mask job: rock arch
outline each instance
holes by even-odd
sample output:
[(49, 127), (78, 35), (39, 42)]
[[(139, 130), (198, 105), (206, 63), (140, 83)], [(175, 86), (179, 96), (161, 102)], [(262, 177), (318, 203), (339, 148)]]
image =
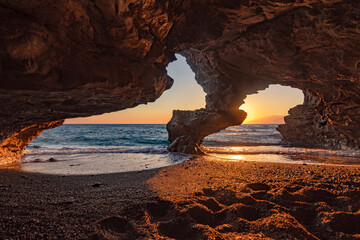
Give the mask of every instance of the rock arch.
[[(183, 119), (178, 123), (185, 123), (194, 117), (200, 121), (202, 127), (221, 122), (225, 125), (238, 124), (245, 115), (237, 110), (247, 95), (265, 88), (270, 84), (278, 84), (299, 88), (308, 95), (306, 105), (292, 111), (286, 125), (279, 129), (285, 138), (294, 141), (299, 139), (288, 130), (299, 126), (298, 117), (304, 117), (306, 123), (315, 127), (305, 128), (303, 120), (300, 125), (305, 129), (309, 137), (315, 136), (319, 145), (337, 148), (360, 148), (360, 82), (359, 78), (360, 40), (359, 24), (360, 5), (357, 1), (337, 0), (331, 1), (313, 0), (292, 2), (279, 0), (273, 1), (255, 1), (221, 0), (211, 1), (199, 0), (171, 1), (94, 0), (90, 1), (67, 1), (35, 2), (9, 1), (0, 3), (0, 155), (5, 158), (9, 150), (5, 143), (15, 134), (28, 127), (66, 118), (86, 116), (120, 110), (155, 100), (172, 85), (172, 80), (166, 73), (166, 67), (174, 58), (174, 53), (182, 53), (195, 73), (197, 81), (207, 94), (206, 109), (188, 113), (174, 112), (174, 119)], [(170, 140), (187, 139), (182, 145), (194, 149), (191, 136), (185, 132), (175, 132), (170, 128)], [(199, 131), (206, 135), (207, 131)]]

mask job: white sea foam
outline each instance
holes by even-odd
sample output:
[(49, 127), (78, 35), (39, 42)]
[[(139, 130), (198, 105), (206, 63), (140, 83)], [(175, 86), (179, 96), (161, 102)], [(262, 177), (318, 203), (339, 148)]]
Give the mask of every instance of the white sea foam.
[(25, 156), (40, 155), (50, 155), (81, 154), (87, 154), (110, 153), (138, 153), (161, 154), (169, 153), (168, 152), (165, 146), (156, 146), (152, 147), (91, 147), (85, 148), (87, 147), (77, 148), (65, 147), (57, 149), (44, 147), (42, 148), (27, 148), (25, 152)]

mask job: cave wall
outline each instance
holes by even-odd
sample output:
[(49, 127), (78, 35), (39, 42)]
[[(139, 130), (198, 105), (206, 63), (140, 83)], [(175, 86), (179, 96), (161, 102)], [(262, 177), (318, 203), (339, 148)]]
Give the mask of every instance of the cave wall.
[[(297, 6), (287, 7), (275, 4), (267, 7), (263, 12), (256, 15), (256, 23), (244, 27), (244, 22), (248, 23), (249, 15), (243, 16), (244, 12), (233, 11), (236, 21), (225, 28), (222, 38), (212, 45), (208, 45), (203, 49), (192, 49), (184, 51), (184, 55), (195, 73), (197, 82), (201, 85), (206, 93), (206, 108), (210, 111), (219, 111), (236, 112), (247, 95), (255, 93), (266, 88), (271, 84), (279, 84), (289, 86), (303, 90), (306, 95), (304, 104), (290, 111), (290, 116), (285, 118), (286, 124), (278, 128), (285, 141), (294, 144), (340, 149), (360, 149), (360, 66), (360, 32), (358, 26), (360, 18), (360, 3), (352, 1), (328, 1), (326, 2), (303, 2)], [(174, 112), (173, 119), (177, 119), (179, 112)], [(183, 135), (188, 136), (188, 131), (184, 128)], [(204, 128), (202, 124), (196, 128)], [(225, 43), (219, 44), (222, 39)]]
[(3, 164), (7, 164), (12, 163), (17, 160), (21, 158), (21, 156), (25, 151), (27, 145), (34, 139), (38, 136), (45, 130), (57, 127), (63, 124), (65, 120), (60, 120), (39, 124), (35, 124), (24, 128), (19, 131), (15, 132), (12, 136), (6, 139), (0, 143), (0, 158)]
[(359, 117), (358, 107), (352, 108), (350, 104), (345, 116), (340, 116), (345, 121), (343, 125), (339, 124), (336, 125), (322, 117), (316, 109), (321, 107), (322, 102), (318, 97), (311, 94), (312, 93), (305, 92), (304, 103), (289, 110), (289, 115), (285, 117), (285, 124), (279, 125), (277, 129), (281, 134), (284, 140), (294, 145), (316, 147), (323, 147), (335, 149), (359, 149), (360, 141), (359, 126), (352, 126), (346, 122), (351, 118), (355, 119)]
[[(188, 113), (176, 111), (168, 126), (170, 139), (173, 143), (178, 138), (184, 140), (172, 150), (191, 149), (202, 142), (201, 138), (194, 139), (194, 135), (180, 126), (189, 126), (204, 135), (221, 130), (220, 128), (241, 123), (245, 115), (238, 110), (245, 96), (266, 88), (270, 84), (280, 84), (295, 87), (309, 93), (318, 99), (317, 105), (312, 108), (337, 136), (344, 135), (348, 140), (332, 147), (359, 148), (360, 98), (359, 76), (360, 70), (360, 32), (359, 27), (360, 5), (359, 1), (333, 0), (276, 1), (202, 0), (139, 0), (65, 0), (43, 1), (0, 0), (0, 142), (4, 142), (27, 127), (67, 118), (82, 117), (125, 109), (156, 100), (167, 89), (171, 87), (173, 80), (167, 75), (166, 66), (175, 59), (175, 52), (184, 55), (195, 73), (197, 82), (201, 85), (206, 93), (206, 109)], [(223, 125), (205, 130), (215, 122), (211, 116), (221, 119), (237, 116)], [(201, 125), (192, 124), (194, 116), (202, 119)]]
[(166, 12), (165, 3), (154, 1), (91, 1), (84, 0), (74, 1), (63, 0), (47, 1), (0, 1), (0, 142), (22, 129), (32, 125), (68, 118), (89, 116), (128, 108), (156, 100), (167, 89), (171, 87), (173, 81), (166, 73), (165, 67), (174, 57), (173, 53), (167, 53), (164, 41), (172, 25)]

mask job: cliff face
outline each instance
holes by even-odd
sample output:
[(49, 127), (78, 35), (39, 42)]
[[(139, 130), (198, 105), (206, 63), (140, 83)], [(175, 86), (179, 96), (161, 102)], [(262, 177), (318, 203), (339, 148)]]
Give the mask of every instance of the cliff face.
[[(35, 125), (67, 118), (86, 116), (119, 110), (156, 100), (167, 89), (171, 87), (172, 79), (166, 74), (166, 67), (176, 52), (184, 55), (195, 73), (197, 81), (207, 94), (205, 114), (187, 114), (177, 117), (176, 112), (169, 128), (170, 141), (175, 141), (174, 136), (184, 139), (182, 146), (172, 149), (195, 149), (186, 145), (190, 142), (200, 144), (202, 139), (194, 139), (194, 135), (181, 126), (188, 126), (201, 129), (199, 125), (188, 124), (195, 115), (205, 119), (204, 126), (212, 125), (211, 114), (240, 115), (238, 109), (247, 95), (265, 88), (270, 84), (280, 84), (299, 88), (317, 98), (317, 105), (303, 107), (301, 111), (311, 112), (328, 125), (326, 136), (343, 136), (344, 141), (333, 141), (332, 147), (344, 147), (359, 148), (360, 102), (360, 32), (359, 28), (360, 2), (347, 0), (263, 1), (216, 0), (211, 2), (203, 0), (164, 0), (160, 1), (146, 0), (139, 1), (127, 0), (32, 1), (0, 0), (0, 142), (4, 142), (23, 129)], [(204, 136), (232, 124), (239, 124), (243, 120), (236, 119), (209, 131), (199, 130)], [(291, 131), (280, 130), (287, 140), (297, 140), (290, 137)], [(329, 141), (320, 138), (319, 143), (326, 146)], [(305, 128), (306, 133), (311, 137), (313, 129)]]
[(306, 92), (305, 93), (304, 104), (297, 106), (289, 110), (289, 116), (285, 116), (285, 124), (280, 125), (277, 129), (282, 135), (284, 140), (293, 143), (293, 144), (317, 147), (323, 147), (339, 149), (359, 149), (360, 143), (360, 132), (359, 127), (348, 125), (349, 118), (355, 119), (359, 117), (358, 109), (349, 107), (346, 111), (347, 116), (337, 116), (345, 120), (344, 124), (339, 123), (336, 125), (322, 117), (316, 109), (320, 108), (321, 101), (316, 97)]

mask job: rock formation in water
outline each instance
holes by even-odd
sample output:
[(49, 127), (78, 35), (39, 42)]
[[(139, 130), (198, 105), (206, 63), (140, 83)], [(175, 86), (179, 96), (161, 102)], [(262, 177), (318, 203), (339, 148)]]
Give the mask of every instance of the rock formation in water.
[(173, 117), (167, 125), (167, 129), (169, 133), (169, 140), (171, 143), (168, 150), (175, 152), (180, 152), (201, 155), (205, 153), (201, 148), (201, 144), (204, 138), (208, 135), (222, 130), (229, 126), (240, 125), (245, 119), (247, 114), (243, 110), (229, 111), (210, 111), (206, 109), (199, 109), (201, 110), (189, 111), (173, 111)]
[[(359, 148), (360, 130), (360, 28), (360, 2), (351, 0), (257, 1), (219, 0), (212, 1), (198, 0), (179, 1), (171, 0), (152, 1), (117, 0), (41, 1), (0, 0), (0, 142), (10, 141), (13, 135), (28, 127), (67, 118), (87, 116), (120, 110), (153, 101), (172, 85), (172, 79), (166, 74), (166, 65), (175, 59), (174, 54), (179, 53), (186, 57), (189, 64), (195, 73), (197, 82), (201, 85), (206, 93), (206, 110), (201, 110), (204, 114), (176, 112), (168, 127), (170, 140), (174, 142), (179, 138), (172, 150), (194, 152), (204, 136), (232, 124), (239, 124), (242, 120), (230, 121), (208, 131), (203, 128), (218, 121), (210, 118), (213, 114), (220, 120), (224, 114), (235, 115), (245, 96), (266, 88), (270, 84), (280, 84), (301, 89), (316, 100), (292, 111), (287, 119), (287, 125), (279, 128), (285, 139), (300, 142), (316, 139), (318, 145), (339, 148)], [(294, 132), (301, 125), (306, 138)], [(207, 119), (204, 124), (200, 121), (192, 121), (193, 116)], [(298, 117), (307, 118), (308, 124), (299, 124)], [(194, 133), (204, 133), (195, 137)]]

